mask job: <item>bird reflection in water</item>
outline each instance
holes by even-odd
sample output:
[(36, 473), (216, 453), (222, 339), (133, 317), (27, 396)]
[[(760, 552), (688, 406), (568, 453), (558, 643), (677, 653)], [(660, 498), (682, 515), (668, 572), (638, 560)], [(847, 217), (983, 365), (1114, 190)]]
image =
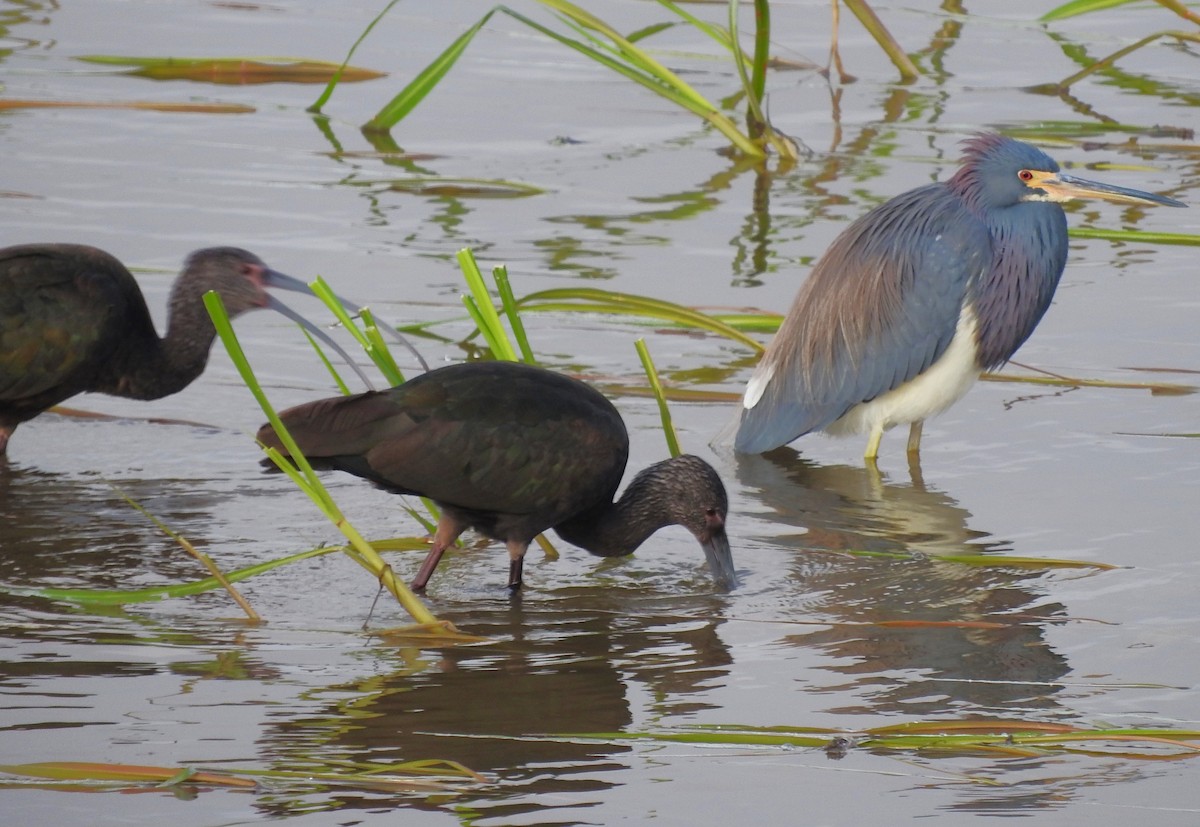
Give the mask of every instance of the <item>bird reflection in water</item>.
[[(177, 542), (130, 506), (123, 493), (201, 548), (221, 540), (221, 528), (214, 515), (224, 513), (242, 496), (231, 491), (201, 488), (191, 479), (153, 477), (120, 479), (118, 487), (96, 476), (52, 471), (10, 460), (0, 462), (0, 582), (16, 591), (49, 587), (80, 589), (127, 589), (189, 581), (204, 575), (196, 560), (182, 552)], [(4, 601), (38, 601), (13, 594), (4, 595)]]
[[(795, 585), (807, 595), (806, 615), (831, 625), (787, 638), (796, 645), (819, 649), (833, 659), (829, 671), (852, 677), (848, 684), (820, 687), (825, 692), (856, 691), (864, 706), (837, 712), (903, 712), (910, 715), (943, 713), (957, 705), (972, 705), (984, 714), (1001, 714), (1012, 706), (1055, 706), (1052, 696), (1069, 665), (1044, 640), (1045, 625), (1066, 615), (1061, 603), (1041, 603), (1040, 572), (971, 565), (939, 559), (948, 555), (986, 557), (989, 553), (1009, 551), (1007, 544), (969, 526), (970, 514), (947, 494), (927, 488), (919, 478), (906, 484), (889, 482), (873, 468), (816, 465), (786, 447), (761, 456), (739, 456), (737, 474), (749, 497), (761, 502), (775, 531), (768, 541), (795, 555)], [(795, 552), (867, 552), (859, 555), (794, 554)], [(785, 534), (782, 525), (805, 529), (801, 534)]]
[[(530, 809), (537, 809), (542, 823), (588, 823), (589, 800), (621, 785), (621, 772), (642, 764), (629, 745), (543, 736), (566, 733), (607, 733), (627, 731), (641, 718), (664, 719), (708, 708), (705, 691), (730, 679), (732, 656), (719, 634), (719, 597), (684, 595), (664, 601), (661, 595), (635, 599), (597, 587), (575, 590), (554, 602), (469, 601), (443, 609), (441, 616), (495, 641), (485, 648), (456, 647), (443, 650), (435, 661), (417, 649), (397, 648), (385, 638), (377, 650), (379, 667), (393, 670), (383, 675), (372, 674), (308, 693), (310, 698), (326, 699), (319, 709), (265, 730), (260, 741), (265, 754), (286, 768), (317, 754), (327, 761), (386, 762), (433, 757), (457, 761), (476, 771), (498, 778), (502, 783), (473, 793), (470, 805), (481, 821), (524, 824)], [(348, 792), (338, 803), (339, 811), (378, 806), (378, 801)], [(291, 815), (298, 803), (280, 798), (270, 803), (272, 815)], [(439, 811), (446, 805), (434, 795), (411, 806)]]

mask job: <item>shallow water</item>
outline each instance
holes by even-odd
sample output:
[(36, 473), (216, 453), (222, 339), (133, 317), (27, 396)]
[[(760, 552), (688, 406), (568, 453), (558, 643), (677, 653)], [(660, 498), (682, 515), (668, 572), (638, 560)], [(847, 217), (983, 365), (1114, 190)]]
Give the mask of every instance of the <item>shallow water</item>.
[[(809, 438), (768, 457), (737, 458), (707, 445), (733, 414), (729, 404), (673, 404), (684, 447), (715, 462), (731, 491), (730, 531), (742, 586), (716, 595), (692, 539), (680, 529), (665, 531), (631, 558), (604, 561), (563, 545), (558, 561), (530, 552), (523, 596), (507, 597), (503, 550), (473, 547), (446, 558), (428, 591), (430, 609), (491, 644), (422, 649), (379, 633), (406, 618), (384, 599), (363, 631), (376, 590), (369, 576), (336, 553), (285, 567), (240, 585), (266, 623), (250, 627), (222, 593), (98, 610), (28, 595), (37, 588), (133, 588), (200, 578), (198, 565), (117, 494), (118, 488), (230, 570), (335, 541), (340, 536), (284, 478), (262, 475), (250, 436), (263, 418), (218, 344), (206, 375), (181, 394), (149, 404), (89, 395), (71, 404), (117, 419), (44, 416), (18, 430), (0, 474), (2, 764), (65, 761), (323, 771), (341, 762), (455, 759), (488, 778), (455, 794), (398, 794), (293, 782), (254, 790), (80, 794), (36, 784), (0, 786), (3, 823), (341, 824), (456, 820), (474, 824), (728, 823), (871, 824), (1021, 815), (1045, 824), (1196, 822), (1195, 760), (1150, 761), (1117, 754), (1000, 755), (732, 747), (631, 740), (544, 739), (559, 733), (634, 733), (695, 724), (820, 727), (852, 731), (911, 721), (995, 717), (1084, 726), (1200, 728), (1196, 538), (1200, 445), (1196, 433), (1200, 396), (984, 382), (926, 429), (921, 468), (908, 468), (901, 433), (885, 437), (878, 478), (862, 468), (861, 442)], [(75, 60), (87, 54), (341, 57), (381, 6), (367, 2), (254, 4), (95, 1), (0, 3), (2, 99), (243, 103), (254, 113), (218, 116), (86, 108), (0, 110), (0, 244), (55, 240), (97, 244), (134, 266), (157, 320), (181, 258), (194, 247), (232, 242), (299, 278), (320, 275), (394, 322), (445, 320), (420, 348), (434, 364), (465, 358), (457, 249), (471, 246), (484, 266), (506, 263), (517, 294), (582, 283), (709, 307), (785, 310), (808, 267), (849, 220), (895, 193), (952, 173), (961, 138), (982, 126), (1027, 132), (1080, 174), (1193, 200), (1200, 159), (1194, 139), (1148, 127), (1194, 127), (1199, 92), (1194, 54), (1160, 45), (1121, 60), (1121, 73), (1082, 82), (1069, 100), (1023, 90), (1074, 73), (1073, 49), (1097, 57), (1177, 22), (1162, 9), (1116, 10), (1041, 27), (1042, 4), (1020, 2), (958, 18), (930, 5), (876, 8), (929, 75), (905, 86), (848, 14), (842, 25), (842, 55), (859, 81), (833, 89), (815, 72), (774, 72), (769, 112), (778, 126), (817, 150), (813, 161), (764, 177), (725, 158), (722, 141), (688, 116), (498, 16), (439, 88), (392, 136), (408, 154), (376, 152), (356, 128), (489, 6), (485, 3), (399, 4), (352, 60), (389, 78), (339, 87), (321, 125), (304, 112), (320, 88), (296, 84), (230, 86), (137, 78)], [(1043, 370), (1110, 381), (1194, 383), (1200, 366), (1194, 248), (1075, 239), (1055, 305), (1017, 358)], [(601, 382), (642, 383), (632, 339), (644, 334), (662, 373), (677, 386), (739, 392), (754, 359), (737, 344), (599, 317), (531, 313), (526, 320), (539, 360)], [(235, 327), (273, 401), (281, 407), (335, 392), (298, 332), (277, 315), (250, 314)], [(369, 538), (419, 534), (392, 497), (345, 476), (326, 477), (342, 508)], [(658, 37), (667, 59), (712, 100), (730, 95), (737, 83), (703, 38), (680, 28)], [(1090, 204), (1069, 209), (1071, 226), (1198, 233), (1200, 212)], [(773, 39), (782, 56), (823, 61), (829, 42), (826, 3), (778, 4)], [(546, 188), (525, 199), (403, 193), (388, 183), (416, 175), (507, 179)], [(632, 470), (666, 454), (652, 401), (617, 398), (633, 434)], [(945, 557), (1005, 555), (1109, 564), (1116, 569), (979, 567)], [(653, 3), (611, 2), (595, 9), (626, 32), (667, 18)], [(411, 576), (420, 554), (392, 554), (392, 565)], [(321, 319), (317, 301), (288, 297), (289, 304)], [(212, 426), (147, 423), (147, 416)], [(694, 8), (721, 22), (724, 8)]]

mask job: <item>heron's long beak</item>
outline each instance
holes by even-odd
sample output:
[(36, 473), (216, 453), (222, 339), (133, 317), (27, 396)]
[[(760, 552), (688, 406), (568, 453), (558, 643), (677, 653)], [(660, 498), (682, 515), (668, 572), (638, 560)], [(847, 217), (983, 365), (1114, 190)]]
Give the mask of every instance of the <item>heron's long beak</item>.
[[(325, 333), (295, 311), (273, 297), (269, 297), (268, 307), (278, 312), (299, 324), (341, 356), (370, 389), (374, 389), (372, 383), (344, 350)], [(263, 277), (264, 286), (312, 295), (312, 291), (308, 284), (301, 280), (272, 269), (267, 269)], [(384, 322), (380, 328), (389, 334), (395, 341), (403, 346), (413, 355), (424, 370), (429, 371), (428, 364), (414, 346), (389, 323)], [(364, 305), (347, 299), (338, 294), (334, 294), (334, 298), (345, 307), (357, 313), (364, 309)]]
[(1025, 182), (1027, 186), (1045, 191), (1047, 195), (1047, 200), (1063, 202), (1075, 199), (1100, 199), (1119, 203), (1138, 204), (1150, 204), (1175, 207), (1188, 207), (1185, 203), (1171, 198), (1147, 192), (1084, 179), (1060, 173), (1029, 171), (1033, 178)]
[(737, 580), (730, 547), (724, 526), (712, 526), (706, 530), (704, 536), (699, 538), (714, 582), (722, 591), (729, 591), (736, 587)]

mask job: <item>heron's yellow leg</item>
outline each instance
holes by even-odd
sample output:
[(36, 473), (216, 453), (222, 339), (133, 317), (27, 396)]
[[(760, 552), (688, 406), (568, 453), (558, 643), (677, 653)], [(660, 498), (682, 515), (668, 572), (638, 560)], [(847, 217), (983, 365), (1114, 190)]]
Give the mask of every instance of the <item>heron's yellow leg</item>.
[(920, 453), (920, 445), (923, 427), (923, 420), (919, 420), (911, 423), (909, 436), (907, 444), (907, 452), (911, 455)]
[(864, 459), (869, 460), (876, 460), (879, 448), (883, 434), (883, 430), (882, 426), (876, 426), (872, 428), (864, 454)]

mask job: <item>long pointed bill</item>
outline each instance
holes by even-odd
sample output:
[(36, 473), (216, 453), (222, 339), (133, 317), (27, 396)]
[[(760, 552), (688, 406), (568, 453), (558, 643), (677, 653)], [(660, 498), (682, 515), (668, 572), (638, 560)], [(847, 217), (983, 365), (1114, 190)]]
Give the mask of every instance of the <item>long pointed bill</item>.
[[(387, 334), (398, 344), (404, 347), (417, 361), (425, 372), (429, 372), (429, 366), (421, 354), (409, 340), (400, 333), (395, 326), (380, 317), (372, 310), (372, 315), (376, 322), (383, 322), (377, 326), (382, 331)], [(334, 298), (345, 307), (353, 310), (355, 314), (360, 314), (368, 306), (353, 301), (335, 293)]]
[[(309, 285), (300, 280), (274, 270), (268, 270), (264, 279), (266, 286), (312, 295), (312, 290)], [(408, 350), (421, 366), (424, 371), (428, 372), (429, 368), (427, 363), (423, 357), (405, 336), (399, 333), (395, 326), (385, 322), (379, 328), (385, 332), (396, 342)], [(349, 309), (356, 313), (361, 313), (365, 305), (345, 298), (339, 294), (333, 292), (333, 297), (344, 307)], [(382, 321), (378, 314), (374, 314), (376, 319)]]
[(369, 390), (375, 390), (374, 386), (370, 380), (344, 349), (322, 330), (304, 317), (274, 297), (268, 294), (266, 308), (276, 311), (298, 324), (320, 341), (339, 355), (345, 362), (359, 377)]
[(1188, 207), (1185, 203), (1171, 198), (1147, 192), (1084, 179), (1060, 173), (1053, 173), (1030, 171), (1034, 178), (1026, 182), (1027, 186), (1045, 191), (1049, 200), (1061, 202), (1076, 199), (1097, 199), (1120, 203), (1137, 204), (1149, 204), (1176, 207)]
[(729, 591), (737, 586), (737, 580), (729, 542), (723, 526), (717, 526), (709, 529), (704, 537), (700, 538), (701, 546), (704, 552), (710, 572), (717, 587), (724, 591)]

